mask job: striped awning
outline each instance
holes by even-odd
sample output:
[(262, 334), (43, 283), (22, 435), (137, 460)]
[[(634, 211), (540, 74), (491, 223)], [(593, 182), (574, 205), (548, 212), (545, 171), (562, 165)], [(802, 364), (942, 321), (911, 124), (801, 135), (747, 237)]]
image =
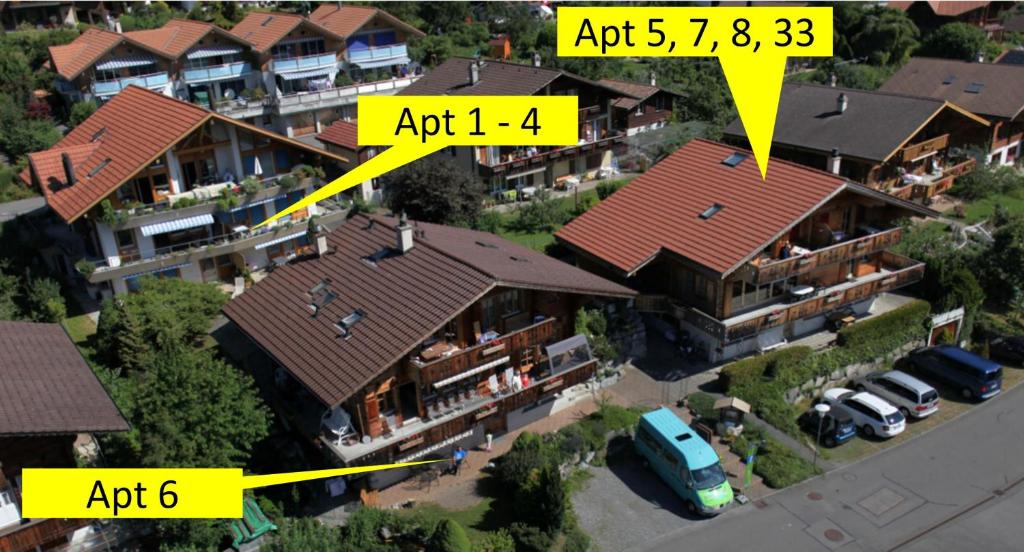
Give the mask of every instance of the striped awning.
[(125, 56), (108, 60), (100, 63), (95, 66), (95, 70), (114, 70), (131, 67), (141, 66), (155, 63), (155, 59), (151, 56)]
[(153, 274), (161, 272), (188, 267), (193, 263), (183, 263), (166, 266), (127, 275), (122, 277), (122, 279), (126, 280), (139, 277), (150, 274)]
[(405, 65), (410, 63), (412, 61), (406, 56), (373, 61), (357, 62), (352, 63), (363, 69), (382, 67), (397, 65)]
[(267, 248), (267, 247), (281, 243), (295, 239), (304, 235), (306, 235), (307, 231), (301, 231), (299, 232), (276, 238), (272, 240), (255, 246), (256, 250)]
[(435, 388), (439, 388), (461, 380), (482, 372), (510, 361), (510, 356), (506, 356), (486, 363), (469, 370), (439, 381), (433, 384)]
[(173, 220), (150, 225), (140, 227), (144, 236), (150, 236), (213, 224), (214, 220), (212, 213), (199, 215)]
[(195, 49), (186, 54), (186, 59), (200, 59), (224, 55), (238, 54), (242, 52), (242, 48), (239, 46), (225, 45), (219, 45), (215, 46), (206, 46)]
[(287, 197), (286, 193), (277, 196), (266, 198), (259, 200), (255, 201), (251, 201), (245, 204), (231, 209), (230, 212), (235, 212), (244, 210), (254, 206), (262, 205), (268, 203), (275, 201), (279, 199)]
[(312, 70), (288, 73), (284, 73), (277, 75), (286, 80), (294, 80), (304, 78), (320, 77), (321, 76), (326, 77), (337, 68), (334, 67), (326, 67)]

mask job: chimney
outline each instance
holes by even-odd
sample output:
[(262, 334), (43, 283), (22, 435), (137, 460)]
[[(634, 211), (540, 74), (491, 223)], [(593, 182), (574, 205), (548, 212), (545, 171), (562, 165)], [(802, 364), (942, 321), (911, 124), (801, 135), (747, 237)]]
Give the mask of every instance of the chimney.
[(472, 61), (469, 65), (469, 75), (470, 85), (476, 85), (479, 81), (479, 66), (476, 61)]
[(119, 20), (114, 23), (114, 31), (118, 34), (122, 34), (122, 26)]
[(310, 225), (307, 235), (312, 239), (309, 241), (314, 241), (318, 257), (323, 257), (328, 252), (328, 248), (326, 234), (322, 226), (314, 223)]
[(76, 182), (73, 165), (70, 156), (67, 152), (61, 152), (61, 159), (66, 179), (66, 183), (68, 187), (73, 186)]
[(649, 79), (651, 87), (652, 86), (657, 86), (656, 81), (656, 75), (655, 71), (651, 70), (649, 74)]
[(848, 106), (848, 99), (845, 93), (840, 93), (837, 98), (836, 103), (836, 111), (841, 114), (845, 112)]
[(828, 163), (827, 170), (832, 173), (836, 174), (840, 174), (840, 170), (841, 162), (842, 158), (837, 148), (833, 148), (828, 159)]
[(540, 67), (541, 65), (541, 57), (539, 53), (538, 52), (534, 52), (532, 58), (534, 68), (535, 67)]
[(409, 223), (406, 215), (403, 211), (399, 221), (399, 224), (396, 228), (396, 248), (398, 252), (402, 254), (406, 253), (414, 247), (414, 229)]
[(833, 88), (837, 86), (838, 78), (836, 74), (835, 73), (831, 73), (829, 77), (829, 83), (830, 87), (834, 87)]
[(977, 53), (977, 62), (980, 63), (984, 63), (985, 61), (985, 54), (982, 50)]

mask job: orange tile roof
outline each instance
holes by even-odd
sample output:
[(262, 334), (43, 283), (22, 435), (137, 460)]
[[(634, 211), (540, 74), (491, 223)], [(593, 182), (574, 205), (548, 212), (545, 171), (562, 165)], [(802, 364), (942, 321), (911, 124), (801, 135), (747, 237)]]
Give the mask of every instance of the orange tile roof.
[[(101, 107), (49, 150), (30, 154), (29, 158), (48, 203), (54, 211), (68, 222), (75, 220), (138, 171), (147, 166), (167, 149), (208, 118), (211, 112), (196, 106), (135, 86), (129, 86)], [(60, 155), (63, 151), (71, 155), (77, 182), (72, 186), (66, 186), (63, 170), (60, 164)], [(106, 165), (89, 177), (90, 172), (97, 170), (106, 160)], [(87, 147), (92, 147), (87, 156), (83, 156)]]
[(374, 17), (379, 15), (393, 25), (417, 36), (425, 36), (423, 32), (383, 10), (371, 7), (349, 5), (339, 6), (335, 4), (327, 3), (321, 5), (310, 14), (310, 19), (337, 34), (343, 37), (347, 37), (356, 32)]
[(354, 151), (361, 149), (357, 142), (358, 126), (356, 121), (350, 121), (338, 120), (326, 128), (316, 137), (319, 141), (336, 145)]
[[(988, 6), (991, 2), (985, 1), (926, 1), (928, 5), (937, 16), (954, 17), (981, 8)], [(915, 2), (911, 1), (891, 1), (886, 3), (887, 6), (904, 11), (908, 10)]]
[[(687, 258), (724, 276), (831, 197), (852, 185), (839, 176), (772, 158), (767, 180), (763, 182), (752, 154), (726, 145), (704, 140), (694, 140), (682, 147), (648, 171), (556, 233), (559, 240), (599, 258), (627, 274), (635, 272), (666, 250)], [(734, 168), (724, 164), (723, 160), (738, 150), (750, 156)], [(724, 207), (707, 220), (699, 216), (716, 203)]]
[(255, 49), (262, 52), (268, 50), (299, 25), (305, 24), (321, 33), (339, 38), (344, 38), (310, 20), (298, 15), (278, 12), (251, 12), (228, 32), (233, 35), (252, 44)]
[(124, 40), (123, 35), (90, 27), (69, 44), (49, 47), (53, 68), (59, 75), (69, 80), (73, 79), (84, 70), (94, 64), (98, 59)]
[(247, 42), (216, 26), (208, 23), (198, 21), (178, 19), (172, 19), (162, 27), (155, 29), (127, 32), (125, 36), (154, 50), (162, 52), (173, 58), (178, 58), (209, 33), (214, 32), (246, 46), (250, 46)]

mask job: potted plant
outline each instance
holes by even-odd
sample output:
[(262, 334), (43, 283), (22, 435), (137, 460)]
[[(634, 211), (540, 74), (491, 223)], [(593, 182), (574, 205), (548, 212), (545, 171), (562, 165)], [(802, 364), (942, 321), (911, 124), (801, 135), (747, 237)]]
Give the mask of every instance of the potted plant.
[(217, 206), (218, 210), (226, 212), (230, 211), (233, 207), (237, 206), (239, 201), (236, 195), (227, 188), (221, 190), (220, 198), (217, 201)]
[(295, 176), (291, 174), (287, 174), (277, 179), (277, 184), (282, 191), (287, 191), (293, 189), (297, 185), (298, 181)]
[(253, 176), (248, 176), (241, 181), (239, 186), (241, 191), (247, 196), (252, 196), (259, 192), (261, 188), (260, 180)]
[(93, 262), (83, 258), (77, 261), (75, 265), (76, 270), (80, 273), (87, 279), (95, 272), (97, 266)]

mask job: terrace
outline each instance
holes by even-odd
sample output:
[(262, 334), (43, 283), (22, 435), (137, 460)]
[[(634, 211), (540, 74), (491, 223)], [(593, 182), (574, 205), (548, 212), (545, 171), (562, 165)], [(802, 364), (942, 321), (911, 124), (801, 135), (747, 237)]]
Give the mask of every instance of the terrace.
[(351, 64), (356, 64), (363, 68), (368, 68), (407, 63), (409, 62), (407, 46), (404, 42), (382, 46), (374, 46), (357, 49), (348, 48), (345, 52), (345, 59)]
[(838, 243), (816, 249), (802, 246), (793, 246), (788, 258), (774, 258), (768, 253), (751, 260), (743, 269), (745, 278), (753, 284), (762, 284), (783, 279), (812, 271), (816, 268), (875, 253), (890, 248), (902, 240), (902, 228), (897, 227), (885, 230), (869, 229), (867, 235), (849, 238), (843, 235)]
[(94, 81), (91, 88), (93, 93), (98, 96), (107, 96), (117, 94), (132, 84), (152, 90), (160, 89), (166, 86), (169, 81), (169, 75), (165, 72), (157, 72), (146, 75), (133, 76), (109, 80), (100, 80)]

